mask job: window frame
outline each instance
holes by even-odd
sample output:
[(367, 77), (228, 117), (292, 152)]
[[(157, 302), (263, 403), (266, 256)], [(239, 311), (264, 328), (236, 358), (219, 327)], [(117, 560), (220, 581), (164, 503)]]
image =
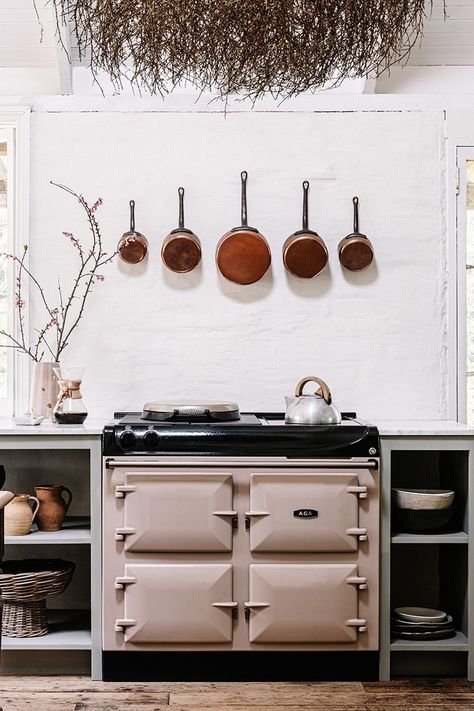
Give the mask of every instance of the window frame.
[[(11, 137), (14, 149), (13, 166), (13, 180), (9, 179), (10, 185), (13, 185), (13, 206), (12, 213), (9, 217), (13, 225), (13, 238), (10, 244), (16, 254), (22, 245), (29, 245), (30, 172), (30, 135), (31, 109), (27, 106), (0, 106), (0, 128), (5, 130)], [(5, 400), (0, 400), (0, 416), (7, 417), (21, 413), (29, 409), (30, 368), (29, 357), (21, 354), (14, 349), (10, 349), (8, 364), (13, 378), (9, 379), (8, 396)], [(15, 335), (18, 333), (18, 325), (14, 316), (13, 302), (14, 288), (14, 268), (11, 264), (8, 285), (8, 291), (10, 307), (9, 312), (9, 326)], [(29, 325), (26, 319), (25, 324), (28, 331)]]

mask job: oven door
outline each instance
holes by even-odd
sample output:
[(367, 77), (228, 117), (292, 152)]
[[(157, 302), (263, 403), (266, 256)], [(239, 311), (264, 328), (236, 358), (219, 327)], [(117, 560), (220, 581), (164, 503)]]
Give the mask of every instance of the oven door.
[(367, 494), (367, 486), (360, 486), (357, 473), (260, 473), (251, 475), (250, 486), (250, 510), (246, 512), (247, 525), (250, 529), (250, 550), (257, 552), (357, 552), (358, 541), (367, 539), (367, 530), (359, 527), (359, 504)]
[(359, 586), (365, 588), (367, 580), (358, 576), (356, 564), (255, 564), (250, 566), (249, 585), (250, 600), (245, 603), (246, 616), (249, 621), (249, 641), (253, 643), (355, 643), (359, 632), (365, 632), (367, 621), (358, 617), (358, 606)]
[(115, 540), (123, 540), (124, 551), (134, 553), (173, 552), (220, 552), (232, 550), (232, 528), (237, 512), (233, 510), (233, 480), (229, 473), (197, 473), (124, 471), (124, 484), (115, 486), (116, 505), (123, 509), (123, 525), (115, 530)]
[(124, 564), (124, 575), (115, 579), (115, 589), (122, 590), (123, 604), (123, 616), (115, 621), (115, 631), (123, 636), (124, 642), (136, 644), (189, 643), (227, 643), (232, 640), (233, 610), (238, 606), (232, 599), (232, 566), (228, 564), (166, 564), (144, 563), (142, 564)]

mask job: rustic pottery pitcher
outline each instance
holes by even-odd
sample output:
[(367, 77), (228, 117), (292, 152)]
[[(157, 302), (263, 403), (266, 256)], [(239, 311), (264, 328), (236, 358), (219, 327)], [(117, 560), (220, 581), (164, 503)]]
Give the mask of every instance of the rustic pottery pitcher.
[[(40, 503), (36, 497), (21, 493), (23, 494), (15, 494), (14, 498), (7, 505), (4, 510), (4, 526), (5, 534), (11, 536), (21, 536), (29, 534), (31, 527), (39, 508)], [(30, 501), (35, 502), (34, 510), (30, 506)]]
[[(39, 508), (37, 518), (37, 523), (39, 531), (57, 531), (61, 529), (64, 519), (69, 508), (73, 497), (71, 490), (63, 485), (56, 485), (47, 484), (34, 487), (39, 501)], [(68, 493), (68, 499), (67, 504), (62, 495), (62, 491)]]

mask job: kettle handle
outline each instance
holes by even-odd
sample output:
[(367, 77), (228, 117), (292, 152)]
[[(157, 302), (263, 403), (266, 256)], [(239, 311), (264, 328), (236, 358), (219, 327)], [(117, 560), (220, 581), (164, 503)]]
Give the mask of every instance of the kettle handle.
[(316, 376), (307, 376), (299, 381), (295, 389), (295, 396), (297, 397), (302, 396), (305, 385), (309, 382), (314, 382), (320, 386), (315, 392), (316, 395), (320, 395), (325, 401), (329, 406), (332, 401), (331, 393), (327, 384), (323, 380)]

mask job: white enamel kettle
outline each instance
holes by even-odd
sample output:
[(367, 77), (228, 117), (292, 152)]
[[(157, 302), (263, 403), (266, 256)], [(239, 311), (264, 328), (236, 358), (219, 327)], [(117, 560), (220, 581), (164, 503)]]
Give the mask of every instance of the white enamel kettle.
[[(315, 376), (306, 376), (297, 384), (294, 397), (285, 396), (286, 410), (285, 423), (289, 424), (310, 425), (340, 424), (341, 420), (341, 413), (332, 403), (332, 397), (328, 386), (323, 380)], [(303, 394), (304, 387), (308, 382), (313, 382), (320, 386), (316, 389), (314, 394), (308, 395)]]

